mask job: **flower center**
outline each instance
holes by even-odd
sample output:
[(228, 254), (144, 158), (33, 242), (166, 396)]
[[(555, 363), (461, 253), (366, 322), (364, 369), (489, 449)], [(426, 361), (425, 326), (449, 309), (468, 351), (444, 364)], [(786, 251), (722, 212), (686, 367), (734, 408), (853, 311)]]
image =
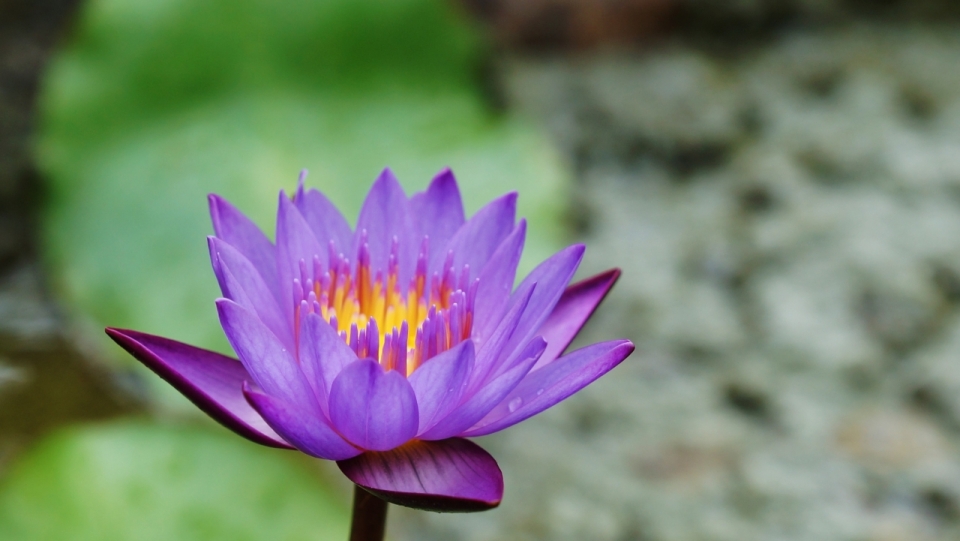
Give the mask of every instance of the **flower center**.
[(415, 273), (405, 290), (401, 287), (397, 237), (393, 238), (386, 271), (372, 269), (365, 231), (362, 235), (355, 266), (341, 253), (337, 253), (331, 242), (328, 267), (324, 268), (317, 255), (310, 265), (300, 260), (300, 278), (294, 280), (295, 322), (298, 331), (300, 318), (311, 313), (321, 314), (360, 358), (374, 358), (387, 370), (396, 370), (408, 376), (425, 361), (470, 337), (473, 323), (473, 306), (478, 282), (470, 279), (469, 266), (454, 269), (453, 252), (449, 252), (440, 270), (428, 276), (428, 238), (424, 237), (417, 260)]

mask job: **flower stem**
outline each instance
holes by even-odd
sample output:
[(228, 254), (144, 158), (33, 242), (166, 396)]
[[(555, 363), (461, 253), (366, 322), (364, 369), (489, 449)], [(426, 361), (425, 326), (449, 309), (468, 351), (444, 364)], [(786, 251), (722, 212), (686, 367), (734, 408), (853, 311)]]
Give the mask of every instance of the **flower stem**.
[(384, 536), (388, 503), (355, 485), (351, 532), (349, 541), (382, 541)]

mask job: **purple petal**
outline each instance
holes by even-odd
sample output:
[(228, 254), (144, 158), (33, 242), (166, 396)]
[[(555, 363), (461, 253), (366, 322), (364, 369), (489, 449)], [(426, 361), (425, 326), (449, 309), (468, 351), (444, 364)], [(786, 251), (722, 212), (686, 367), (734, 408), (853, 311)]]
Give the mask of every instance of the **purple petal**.
[(237, 249), (242, 254), (252, 263), (277, 299), (280, 293), (278, 288), (276, 258), (276, 249), (263, 232), (247, 217), (223, 198), (215, 194), (209, 194), (208, 199), (209, 207), (215, 235)]
[(523, 251), (526, 229), (526, 220), (521, 220), (510, 235), (503, 241), (480, 271), (478, 289), (476, 296), (475, 317), (473, 336), (481, 342), (491, 335), (507, 310), (508, 302), (516, 277), (517, 268)]
[(249, 403), (275, 431), (299, 450), (311, 456), (329, 460), (340, 460), (352, 458), (363, 452), (352, 446), (333, 430), (323, 418), (304, 409), (251, 389), (248, 384), (244, 384), (243, 393)]
[(536, 288), (517, 327), (503, 351), (505, 354), (514, 352), (526, 345), (530, 339), (537, 335), (540, 328), (552, 311), (575, 273), (586, 249), (583, 245), (577, 244), (565, 248), (540, 264), (521, 282), (521, 286), (528, 283), (536, 283)]
[(480, 436), (496, 432), (520, 422), (560, 402), (589, 384), (616, 366), (634, 351), (634, 345), (626, 340), (618, 340), (587, 346), (563, 357), (530, 374), (492, 411), (474, 428), (466, 432), (466, 436)]
[(461, 226), (465, 223), (465, 216), (460, 193), (454, 175), (450, 169), (446, 168), (435, 177), (426, 191), (414, 194), (410, 200), (411, 217), (418, 226), (418, 239), (425, 235), (429, 237), (431, 244), (437, 247), (444, 247)]
[(365, 230), (372, 270), (386, 270), (394, 236), (400, 241), (399, 252), (400, 284), (407, 284), (412, 276), (416, 262), (417, 251), (420, 247), (420, 239), (414, 239), (414, 231), (409, 213), (409, 204), (405, 193), (390, 169), (385, 169), (374, 183), (361, 208), (354, 237), (354, 254), (356, 254)]
[(281, 306), (290, 327), (294, 328), (294, 316), (295, 308), (301, 299), (294, 299), (294, 279), (302, 279), (300, 271), (300, 260), (304, 261), (307, 269), (313, 270), (313, 257), (318, 256), (323, 266), (327, 265), (328, 247), (321, 245), (300, 213), (281, 190), (279, 198), (279, 204), (277, 220), (277, 267), (280, 280)]
[(305, 376), (315, 389), (323, 414), (329, 416), (329, 397), (333, 382), (342, 370), (357, 359), (356, 355), (339, 336), (329, 323), (316, 314), (311, 314), (301, 320), (300, 341), (299, 347), (301, 368)]
[(514, 230), (517, 194), (510, 193), (492, 201), (482, 208), (461, 227), (446, 246), (438, 246), (431, 242), (430, 273), (437, 272), (445, 260), (449, 251), (453, 251), (455, 268), (459, 268), (466, 264), (472, 269), (472, 276), (476, 276), (507, 236)]
[(416, 435), (419, 421), (416, 395), (405, 377), (395, 371), (385, 372), (377, 362), (371, 359), (363, 359), (350, 364), (336, 378), (331, 389), (330, 402), (330, 415), (332, 423), (342, 435), (355, 445), (368, 450), (385, 451), (401, 445)]
[(387, 452), (368, 452), (352, 459), (338, 462), (341, 471), (353, 482), (390, 503), (429, 511), (452, 512), (482, 511), (498, 506), (502, 498), (503, 488), (502, 474), (494, 458), (474, 443), (458, 438), (434, 442), (414, 441)]
[(430, 359), (414, 371), (409, 380), (417, 399), (419, 414), (419, 424), (418, 433), (422, 433), (431, 428), (440, 420), (447, 416), (459, 403), (468, 383), (468, 378), (473, 369), (474, 357), (473, 340), (467, 340), (456, 346)]
[(422, 440), (440, 440), (460, 435), (482, 419), (501, 402), (521, 381), (529, 372), (545, 348), (546, 344), (542, 339), (537, 338), (529, 343), (519, 356), (519, 361), (515, 363), (511, 369), (484, 386), (432, 428), (419, 436)]
[(234, 301), (257, 314), (270, 330), (286, 344), (292, 344), (292, 335), (275, 297), (251, 262), (233, 247), (217, 237), (208, 237), (208, 245), (214, 270), (224, 296)]
[(220, 298), (216, 303), (221, 323), (229, 342), (252, 378), (267, 394), (297, 405), (318, 414), (320, 409), (313, 391), (306, 381), (292, 352), (285, 348), (276, 336), (251, 312), (231, 300)]
[(330, 240), (334, 241), (335, 246), (341, 253), (345, 253), (352, 248), (353, 233), (347, 221), (334, 204), (318, 190), (312, 189), (304, 191), (301, 184), (294, 199), (294, 203), (320, 243), (326, 245)]
[(580, 330), (617, 281), (621, 273), (620, 269), (612, 269), (576, 283), (566, 289), (552, 311), (536, 333), (547, 341), (548, 347), (534, 368), (536, 370), (558, 358), (574, 339)]
[(470, 378), (469, 392), (474, 392), (481, 386), (491, 379), (493, 373), (498, 370), (507, 359), (505, 348), (506, 344), (510, 341), (537, 287), (536, 283), (527, 283), (521, 285), (511, 298), (507, 305), (507, 311), (488, 340), (482, 342), (478, 348), (474, 372)]
[(261, 416), (248, 405), (242, 394), (242, 383), (251, 378), (238, 360), (162, 337), (130, 330), (107, 328), (105, 333), (119, 345), (179, 391), (212, 418), (237, 434), (259, 444), (282, 448), (291, 448), (288, 444), (270, 428)]

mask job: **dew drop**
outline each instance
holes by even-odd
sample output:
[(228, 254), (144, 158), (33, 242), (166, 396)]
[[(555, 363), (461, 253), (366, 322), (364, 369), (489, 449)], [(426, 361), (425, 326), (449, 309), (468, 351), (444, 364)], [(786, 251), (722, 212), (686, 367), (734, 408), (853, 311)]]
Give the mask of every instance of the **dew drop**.
[(517, 397), (513, 399), (508, 403), (508, 409), (511, 413), (517, 410), (521, 405), (523, 401), (521, 397)]
[(539, 396), (543, 394), (544, 390), (543, 388), (542, 388), (537, 391), (536, 395)]

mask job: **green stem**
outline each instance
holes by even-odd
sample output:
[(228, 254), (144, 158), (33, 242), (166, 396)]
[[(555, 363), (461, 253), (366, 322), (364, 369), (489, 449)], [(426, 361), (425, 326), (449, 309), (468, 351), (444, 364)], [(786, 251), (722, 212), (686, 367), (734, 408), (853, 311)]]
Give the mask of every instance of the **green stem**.
[(384, 536), (388, 503), (359, 487), (355, 487), (350, 541), (382, 541)]

